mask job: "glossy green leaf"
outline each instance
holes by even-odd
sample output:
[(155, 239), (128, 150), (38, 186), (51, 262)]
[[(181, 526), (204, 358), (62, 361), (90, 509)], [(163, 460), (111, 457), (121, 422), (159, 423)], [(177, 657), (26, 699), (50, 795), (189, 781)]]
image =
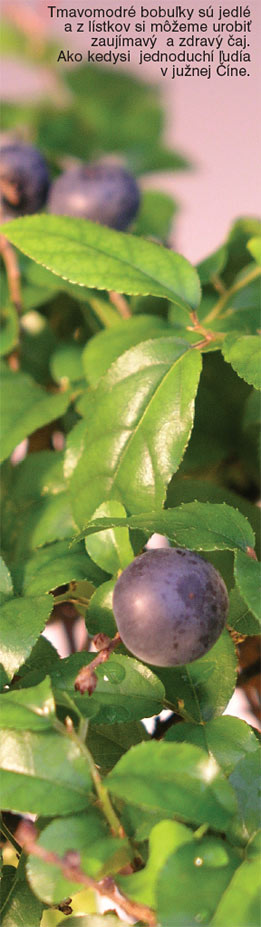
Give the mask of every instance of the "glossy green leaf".
[(207, 837), (192, 844), (188, 844), (179, 848), (167, 861), (159, 877), (157, 889), (157, 908), (159, 921), (162, 927), (179, 927), (186, 925), (197, 927), (198, 923), (209, 924), (220, 898), (224, 893), (239, 862), (236, 854), (229, 845), (213, 837)]
[(260, 625), (258, 620), (257, 620), (249, 609), (246, 603), (240, 594), (238, 587), (234, 587), (230, 592), (229, 603), (229, 611), (227, 621), (229, 627), (235, 629), (239, 634), (250, 635), (255, 635), (260, 633)]
[(256, 388), (261, 390), (261, 344), (259, 335), (242, 335), (238, 337), (234, 334), (226, 336), (222, 346), (222, 352), (226, 361), (231, 364), (236, 373), (241, 377)]
[[(190, 503), (196, 501), (203, 503), (208, 502), (212, 504), (221, 504), (225, 503), (235, 509), (238, 509), (248, 520), (256, 536), (257, 548), (260, 538), (260, 522), (259, 513), (256, 505), (252, 503), (244, 497), (233, 491), (208, 479), (191, 479), (187, 475), (180, 478), (174, 477), (168, 488), (167, 497), (167, 508), (179, 506), (183, 503)], [(259, 397), (259, 393), (252, 392)]]
[(3, 868), (3, 874), (1, 888), (1, 904), (0, 909), (1, 923), (1, 927), (40, 927), (43, 908), (42, 904), (31, 891), (26, 878), (25, 869), (25, 860), (23, 854), (17, 867), (6, 865)]
[(92, 386), (96, 386), (100, 378), (105, 374), (112, 363), (123, 353), (130, 348), (145, 340), (171, 334), (171, 330), (165, 321), (157, 316), (144, 315), (140, 315), (123, 321), (119, 321), (112, 329), (105, 331), (101, 331), (88, 341), (83, 353), (83, 364), (85, 373), (88, 380)]
[(215, 830), (227, 831), (231, 818), (236, 813), (236, 802), (233, 790), (220, 771), (214, 758), (207, 758), (204, 751), (188, 744), (173, 744), (149, 742), (141, 744), (133, 748), (124, 755), (107, 777), (106, 782), (112, 794), (143, 810), (153, 810), (162, 814), (166, 818), (176, 817), (182, 821), (198, 824), (207, 822)]
[(178, 304), (188, 304), (193, 308), (197, 307), (200, 297), (200, 286), (196, 272), (186, 259), (153, 243), (103, 227), (96, 223), (64, 216), (36, 215), (32, 217), (20, 218), (4, 225), (2, 231), (14, 245), (31, 258), (64, 279), (92, 288), (104, 289), (133, 294), (149, 294), (166, 297)]
[(238, 762), (230, 777), (230, 781), (236, 793), (239, 805), (241, 819), (245, 830), (246, 836), (250, 837), (260, 826), (260, 780), (261, 758), (260, 747), (257, 747), (256, 751), (249, 753)]
[(3, 365), (1, 372), (2, 391), (5, 397), (1, 416), (2, 424), (1, 461), (5, 459), (23, 439), (39, 428), (64, 414), (70, 400), (69, 393), (64, 392), (53, 395), (45, 392), (26, 374), (19, 372), (13, 372)]
[(144, 869), (135, 873), (131, 876), (122, 876), (118, 877), (117, 882), (120, 888), (127, 896), (151, 907), (156, 909), (156, 889), (158, 877), (168, 857), (181, 846), (193, 841), (193, 831), (189, 830), (186, 826), (176, 821), (163, 820), (152, 828), (149, 839), (149, 858), (147, 864)]
[[(67, 851), (76, 851), (80, 856), (80, 865), (85, 873), (95, 878), (105, 874), (107, 867), (112, 873), (128, 862), (131, 852), (128, 848), (128, 843), (126, 839), (115, 838), (110, 836), (105, 823), (96, 809), (90, 809), (87, 814), (75, 815), (68, 818), (52, 821), (42, 832), (38, 842), (41, 847), (56, 853), (61, 858)], [(79, 891), (79, 883), (65, 878), (60, 868), (36, 858), (30, 854), (27, 864), (27, 872), (30, 884), (36, 895), (49, 904), (58, 903), (62, 899)]]
[(64, 692), (70, 696), (82, 715), (86, 717), (91, 717), (95, 724), (100, 724), (137, 720), (157, 714), (163, 709), (164, 686), (154, 673), (145, 665), (132, 658), (115, 653), (111, 655), (108, 661), (97, 669), (98, 684), (91, 697), (87, 694), (81, 695), (74, 690), (75, 679), (82, 666), (91, 664), (93, 658), (93, 654), (82, 653), (73, 655), (61, 661), (59, 667), (50, 673), (56, 701), (64, 704)]
[(53, 598), (45, 596), (37, 596), (33, 598), (22, 598), (10, 599), (2, 606), (1, 611), (0, 652), (0, 660), (10, 680), (31, 652), (32, 648), (44, 627), (47, 620), (51, 613), (53, 606)]
[(108, 772), (129, 748), (145, 740), (149, 739), (146, 729), (141, 722), (133, 721), (123, 723), (107, 724), (96, 726), (94, 717), (94, 721), (89, 721), (87, 743), (96, 764), (98, 765), (101, 772)]
[(247, 723), (239, 719), (226, 715), (222, 717), (214, 719), (204, 724), (179, 723), (171, 727), (165, 736), (166, 742), (184, 742), (191, 743), (198, 746), (207, 751), (208, 754), (213, 756), (224, 771), (226, 775), (231, 773), (237, 763), (248, 754), (256, 752), (257, 746), (257, 740), (254, 732)]
[(115, 636), (117, 629), (112, 607), (112, 600), (115, 583), (115, 579), (113, 579), (101, 584), (94, 593), (91, 599), (86, 618), (87, 627), (90, 634), (95, 634), (101, 631), (111, 637)]
[(188, 721), (192, 719), (198, 723), (208, 721), (212, 718), (222, 714), (234, 691), (236, 680), (236, 673), (237, 659), (234, 645), (227, 631), (224, 631), (216, 643), (204, 657), (183, 666), (173, 668), (157, 668), (157, 674), (164, 684), (166, 692), (166, 697), (176, 710)]
[(110, 527), (127, 525), (131, 529), (141, 529), (149, 535), (155, 532), (165, 535), (177, 545), (196, 550), (220, 550), (224, 549), (244, 551), (255, 543), (254, 533), (246, 518), (238, 511), (225, 503), (219, 504), (193, 502), (183, 504), (176, 508), (156, 512), (133, 515), (125, 519), (104, 519), (94, 522), (90, 521), (88, 527), (78, 536), (79, 540), (83, 537)]
[(47, 678), (37, 686), (33, 688), (28, 688), (20, 690), (11, 690), (0, 696), (0, 704), (1, 726), (8, 729), (21, 730), (41, 731), (51, 727), (55, 716), (55, 705), (49, 679)]
[(53, 544), (49, 544), (45, 547), (36, 551), (24, 561), (20, 561), (15, 573), (17, 582), (24, 593), (29, 596), (40, 594), (54, 590), (59, 586), (72, 582), (88, 581), (92, 584), (88, 593), (93, 592), (93, 586), (102, 581), (103, 575), (91, 561), (84, 549), (79, 549), (77, 556), (74, 556), (75, 551), (69, 549), (68, 542), (61, 541)]
[(79, 746), (67, 737), (51, 731), (40, 732), (5, 730), (0, 735), (1, 800), (3, 808), (11, 809), (15, 812), (43, 814), (47, 816), (64, 815), (83, 810), (89, 805), (92, 782), (86, 760)]
[[(113, 528), (108, 531), (93, 535), (85, 539), (85, 543), (87, 551), (92, 560), (108, 573), (116, 574), (119, 569), (124, 570), (132, 560), (134, 556), (129, 537), (129, 533), (127, 528)], [(126, 513), (124, 507), (118, 502), (112, 500), (101, 505), (94, 514), (94, 517), (126, 517)]]
[(13, 587), (12, 578), (9, 570), (5, 562), (1, 556), (0, 559), (0, 604), (13, 597)]
[(250, 861), (246, 860), (240, 865), (234, 874), (229, 885), (221, 898), (211, 923), (215, 927), (227, 927), (228, 924), (235, 924), (239, 927), (257, 927), (260, 920), (260, 859), (255, 859)]
[(42, 675), (42, 680), (47, 675), (56, 664), (60, 662), (60, 658), (56, 649), (46, 637), (42, 635), (40, 635), (29, 656), (19, 670), (19, 682), (16, 683), (16, 687), (22, 687), (34, 685), (30, 680), (32, 672), (36, 675), (41, 671)]
[(110, 497), (117, 499), (133, 512), (163, 504), (167, 485), (172, 475), (178, 468), (191, 433), (194, 413), (194, 400), (197, 389), (201, 366), (199, 353), (190, 351), (186, 343), (174, 338), (159, 338), (134, 347), (115, 361), (94, 392), (89, 394), (86, 412), (88, 424), (84, 450), (71, 479), (71, 492), (74, 514), (78, 524), (82, 526), (93, 513), (97, 506)]
[(235, 575), (236, 583), (244, 600), (258, 621), (261, 622), (261, 598), (260, 594), (261, 582), (261, 563), (244, 554), (240, 551), (237, 551), (235, 558)]
[(261, 264), (261, 236), (257, 237), (254, 237), (249, 240), (247, 244), (247, 247), (251, 254), (254, 258), (258, 264)]

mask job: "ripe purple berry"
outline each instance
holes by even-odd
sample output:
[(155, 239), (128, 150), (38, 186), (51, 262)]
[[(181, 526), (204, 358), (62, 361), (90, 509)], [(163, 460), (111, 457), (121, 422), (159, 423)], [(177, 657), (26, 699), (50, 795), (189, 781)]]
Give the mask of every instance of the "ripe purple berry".
[(138, 210), (140, 199), (139, 191), (134, 177), (122, 167), (116, 164), (98, 162), (80, 166), (65, 172), (53, 183), (49, 197), (48, 208), (51, 213), (59, 215), (66, 215), (91, 220), (118, 230), (125, 230), (134, 218)]
[(46, 201), (49, 188), (49, 174), (45, 160), (40, 152), (32, 147), (19, 143), (14, 143), (0, 148), (0, 199), (1, 207), (5, 220), (28, 214), (32, 214), (42, 209)]
[(223, 630), (228, 610), (228, 597), (226, 587), (221, 576), (213, 566), (191, 550), (170, 548), (150, 550), (136, 558), (121, 574), (114, 588), (113, 609), (118, 629), (124, 645), (137, 657), (146, 662), (160, 666), (172, 666), (192, 662), (205, 654), (215, 643)]

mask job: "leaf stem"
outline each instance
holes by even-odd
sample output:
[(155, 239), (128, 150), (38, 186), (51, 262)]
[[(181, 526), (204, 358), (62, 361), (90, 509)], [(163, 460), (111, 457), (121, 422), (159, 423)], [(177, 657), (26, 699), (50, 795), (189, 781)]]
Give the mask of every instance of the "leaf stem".
[(227, 290), (223, 293), (218, 301), (203, 321), (208, 324), (217, 318), (220, 314), (228, 301), (236, 294), (241, 290), (248, 286), (253, 281), (261, 275), (261, 267), (256, 267), (251, 271), (241, 280), (234, 284)]
[(59, 733), (70, 738), (78, 747), (85, 758), (87, 762), (92, 779), (101, 808), (113, 834), (122, 837), (123, 835), (123, 829), (121, 824), (111, 803), (108, 792), (102, 781), (97, 768), (95, 764), (91, 753), (82, 738), (82, 733), (78, 735), (73, 727), (69, 729), (63, 724), (59, 720), (55, 720), (54, 727)]
[(22, 305), (20, 279), (20, 272), (15, 252), (11, 245), (7, 240), (4, 235), (0, 235), (0, 253), (5, 265), (8, 283), (10, 299), (19, 314), (21, 313)]

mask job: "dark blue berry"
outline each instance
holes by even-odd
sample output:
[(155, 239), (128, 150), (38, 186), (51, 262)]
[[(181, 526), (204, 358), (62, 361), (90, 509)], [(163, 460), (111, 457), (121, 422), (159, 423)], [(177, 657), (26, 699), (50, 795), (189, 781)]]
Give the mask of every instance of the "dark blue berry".
[(190, 550), (169, 548), (150, 550), (136, 558), (121, 574), (115, 586), (113, 598), (113, 609), (118, 629), (124, 644), (135, 656), (146, 662), (160, 666), (172, 666), (192, 662), (205, 654), (215, 643), (223, 630), (228, 610), (228, 599), (226, 587), (221, 576), (211, 564)]
[(51, 213), (59, 215), (66, 215), (91, 220), (118, 230), (125, 230), (133, 220), (138, 210), (140, 199), (139, 189), (133, 176), (121, 166), (109, 163), (98, 162), (80, 166), (70, 170), (59, 176), (52, 186), (49, 197), (48, 208)]
[(12, 218), (37, 212), (42, 209), (46, 201), (49, 189), (49, 174), (45, 160), (40, 152), (34, 148), (20, 143), (14, 143), (0, 148), (0, 198), (2, 211), (5, 218)]

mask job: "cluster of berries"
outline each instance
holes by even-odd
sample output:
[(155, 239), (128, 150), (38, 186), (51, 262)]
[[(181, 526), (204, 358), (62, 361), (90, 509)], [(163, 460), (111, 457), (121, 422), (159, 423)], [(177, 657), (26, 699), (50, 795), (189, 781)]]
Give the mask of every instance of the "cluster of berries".
[(118, 230), (124, 231), (134, 219), (139, 207), (140, 197), (138, 186), (133, 176), (119, 164), (108, 160), (82, 164), (66, 171), (51, 183), (48, 168), (44, 157), (37, 149), (21, 143), (3, 144), (0, 148), (0, 202), (2, 217), (6, 220), (37, 212), (43, 208), (53, 214), (88, 219)]

